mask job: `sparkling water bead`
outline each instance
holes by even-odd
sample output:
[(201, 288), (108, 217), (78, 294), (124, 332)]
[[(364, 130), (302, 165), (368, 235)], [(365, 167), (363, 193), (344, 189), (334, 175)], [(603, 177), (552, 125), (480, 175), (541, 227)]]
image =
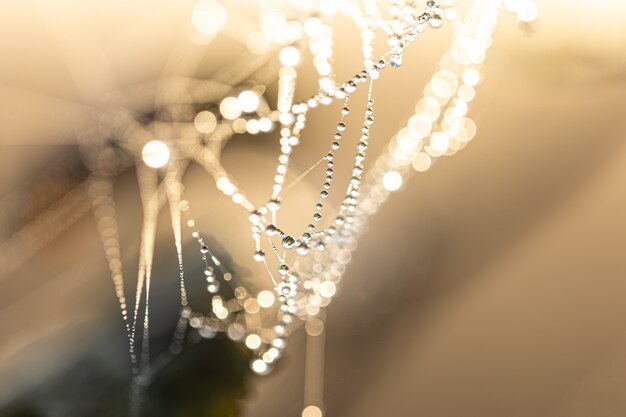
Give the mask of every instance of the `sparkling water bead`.
[(274, 236), (278, 233), (278, 229), (274, 225), (270, 224), (265, 228), (265, 232), (269, 237)]
[[(424, 13), (418, 17), (418, 20), (421, 22), (428, 22), (432, 17), (430, 13)], [(419, 23), (416, 27), (416, 30), (419, 26)]]
[(262, 216), (260, 212), (258, 211), (254, 211), (250, 213), (249, 218), (250, 222), (253, 224), (258, 224), (261, 220)]
[(291, 236), (285, 236), (282, 241), (282, 246), (286, 249), (292, 249), (296, 244), (296, 240)]
[(443, 25), (443, 20), (441, 16), (437, 14), (433, 14), (435, 15), (432, 15), (429, 21), (430, 26), (433, 28), (437, 29), (442, 27)]
[(402, 65), (402, 55), (396, 53), (391, 56), (390, 63), (392, 67), (397, 68)]
[[(279, 293), (280, 294), (286, 297), (292, 297), (296, 294), (297, 286), (287, 281), (282, 281), (282, 282), (278, 284), (277, 289)], [(281, 307), (287, 307), (289, 306), (284, 305)], [(290, 310), (287, 308), (286, 311)]]
[(309, 254), (310, 250), (310, 249), (307, 244), (302, 244), (296, 248), (296, 253), (302, 256), (305, 256)]
[(283, 265), (280, 266), (278, 271), (280, 275), (285, 276), (288, 274), (289, 274), (289, 268), (288, 266), (283, 264)]
[(279, 210), (280, 208), (280, 202), (277, 200), (273, 200), (275, 199), (268, 201), (267, 207), (270, 211), (274, 212)]
[(253, 257), (253, 259), (257, 262), (262, 262), (265, 258), (265, 253), (263, 250), (259, 250), (257, 251), (256, 251)]

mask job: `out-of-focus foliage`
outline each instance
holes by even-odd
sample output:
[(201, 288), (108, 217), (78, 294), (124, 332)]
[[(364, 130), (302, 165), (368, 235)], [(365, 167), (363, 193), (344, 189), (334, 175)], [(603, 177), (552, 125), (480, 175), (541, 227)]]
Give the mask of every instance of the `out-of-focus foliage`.
[[(238, 415), (240, 400), (245, 396), (245, 383), (249, 373), (249, 352), (225, 338), (219, 338), (186, 344), (185, 349), (155, 376), (153, 382), (146, 391), (140, 415), (144, 417), (175, 417), (179, 416), (210, 417), (234, 417)], [(128, 374), (107, 365), (107, 361), (92, 357), (77, 362), (75, 366), (63, 374), (46, 381), (0, 411), (0, 417), (112, 417), (128, 415), (129, 397)]]

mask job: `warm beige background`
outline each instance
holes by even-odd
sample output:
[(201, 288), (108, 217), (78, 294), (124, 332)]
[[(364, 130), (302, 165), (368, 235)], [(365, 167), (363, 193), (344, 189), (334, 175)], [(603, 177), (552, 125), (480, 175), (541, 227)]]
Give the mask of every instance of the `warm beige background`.
[[(502, 19), (486, 69), (486, 79), (472, 109), (480, 133), (468, 148), (412, 179), (373, 222), (346, 277), (342, 293), (329, 312), (326, 354), (326, 393), (330, 415), (341, 417), (421, 416), (436, 417), (614, 417), (626, 411), (626, 224), (626, 3), (616, 0), (593, 4), (588, 1), (539, 0), (541, 16), (530, 37), (517, 32), (511, 15)], [(156, 82), (163, 75), (180, 73), (207, 76), (238, 57), (238, 31), (227, 25), (226, 34), (205, 48), (188, 44), (184, 34), (192, 1), (13, 1), (0, 3), (0, 210), (6, 210), (24, 182), (34, 177), (62, 148), (75, 142), (75, 132), (112, 104), (112, 92), (123, 91), (128, 107), (149, 110)], [(0, 279), (0, 403), (63, 366), (90, 343), (78, 340), (118, 315), (93, 221), (86, 216), (16, 271)], [(413, 47), (401, 69), (384, 73), (376, 94), (379, 110), (375, 131), (380, 142), (386, 141), (408, 116), (450, 35), (445, 29), (422, 37)], [(256, 380), (246, 413), (249, 417), (298, 415), (302, 400), (303, 335), (295, 334), (286, 363), (273, 375)], [(207, 209), (199, 220), (231, 252), (244, 257), (251, 249), (247, 240), (238, 238), (245, 230), (245, 213), (233, 213), (223, 200), (213, 199), (206, 175), (196, 169), (187, 179), (190, 201)], [(262, 196), (268, 182), (258, 184), (259, 172), (269, 172), (272, 155), (253, 139), (239, 138), (225, 150), (225, 162), (254, 195)], [(117, 192), (128, 228), (123, 237), (128, 262), (133, 262), (139, 234), (132, 228), (138, 217), (138, 197), (132, 181), (124, 181)], [(337, 65), (348, 76), (357, 61), (354, 32), (346, 28)], [(323, 141), (308, 141), (299, 149), (298, 166), (303, 170), (325, 146)], [(170, 250), (169, 230), (163, 230), (158, 243)], [(306, 97), (311, 80), (299, 90)], [(11, 236), (2, 235), (4, 251)]]

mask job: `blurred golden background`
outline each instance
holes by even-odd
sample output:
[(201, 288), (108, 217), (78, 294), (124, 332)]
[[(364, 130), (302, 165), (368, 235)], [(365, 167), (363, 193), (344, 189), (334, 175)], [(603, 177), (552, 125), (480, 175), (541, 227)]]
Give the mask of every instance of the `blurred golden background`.
[[(411, 179), (374, 218), (348, 269), (338, 301), (327, 310), (324, 369), (316, 381), (323, 380), (327, 415), (342, 417), (418, 416), (599, 417), (623, 415), (626, 405), (626, 226), (626, 2), (615, 0), (594, 4), (587, 1), (538, 0), (539, 19), (521, 31), (512, 16), (502, 16), (471, 113), (479, 131), (465, 150)], [(181, 85), (196, 79), (234, 79), (238, 61), (259, 64), (245, 46), (245, 31), (253, 17), (251, 1), (223, 1), (230, 15), (223, 31), (211, 41), (190, 42), (190, 13), (195, 1), (145, 1), (5, 0), (0, 7), (0, 400), (8, 415), (115, 415), (125, 407), (127, 364), (122, 328), (102, 248), (86, 194), (79, 189), (91, 170), (77, 146), (106, 113), (124, 109), (148, 116)], [(307, 336), (302, 328), (291, 339), (284, 362), (268, 377), (249, 376), (238, 367), (238, 349), (219, 339), (195, 360), (221, 364), (202, 369), (196, 362), (176, 374), (191, 381), (210, 381), (211, 396), (236, 400), (238, 410), (195, 415), (301, 416)], [(421, 36), (406, 54), (402, 67), (382, 74), (374, 93), (378, 105), (373, 154), (405, 123), (452, 35), (449, 27)], [(251, 252), (245, 212), (232, 211), (205, 171), (194, 165), (185, 176), (186, 198), (191, 201), (196, 220), (234, 264)], [(256, 199), (269, 189), (277, 150), (272, 135), (236, 135), (223, 149), (222, 162)], [(176, 257), (166, 214), (159, 219), (153, 288), (156, 343), (174, 327), (176, 316)], [(136, 177), (119, 155), (104, 156), (103, 167), (118, 172), (116, 189), (123, 261), (134, 269), (139, 245), (141, 209)], [(314, 114), (292, 164), (302, 172), (322, 153), (335, 120), (333, 111), (322, 108)], [(357, 31), (341, 20), (336, 25), (336, 68), (346, 77), (361, 67)], [(289, 207), (287, 222), (296, 222), (300, 209), (313, 203), (317, 182), (306, 179)], [(296, 96), (306, 98), (315, 84), (313, 69), (303, 69)], [(255, 266), (241, 261), (250, 284), (263, 289), (269, 282), (256, 280)], [(87, 404), (109, 404), (113, 397), (122, 404), (95, 414)], [(184, 400), (201, 402), (207, 392), (200, 390)], [(275, 84), (267, 94), (275, 102)], [(225, 377), (230, 371), (242, 380)]]

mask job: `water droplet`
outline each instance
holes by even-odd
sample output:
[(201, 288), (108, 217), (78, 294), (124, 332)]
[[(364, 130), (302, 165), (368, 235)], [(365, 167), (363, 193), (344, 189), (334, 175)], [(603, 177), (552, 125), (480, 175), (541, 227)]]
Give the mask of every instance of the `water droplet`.
[(400, 54), (393, 54), (391, 57), (390, 62), (391, 66), (395, 68), (398, 68), (402, 63), (402, 55)]
[(260, 262), (262, 262), (265, 258), (265, 253), (263, 250), (259, 250), (257, 251), (256, 251), (253, 257), (255, 261)]
[(429, 23), (431, 27), (436, 29), (441, 28), (443, 24), (443, 20), (441, 16), (437, 14), (434, 14), (429, 21)]
[(296, 240), (291, 236), (287, 236), (283, 238), (282, 242), (282, 246), (286, 249), (291, 249), (295, 246), (296, 242)]

